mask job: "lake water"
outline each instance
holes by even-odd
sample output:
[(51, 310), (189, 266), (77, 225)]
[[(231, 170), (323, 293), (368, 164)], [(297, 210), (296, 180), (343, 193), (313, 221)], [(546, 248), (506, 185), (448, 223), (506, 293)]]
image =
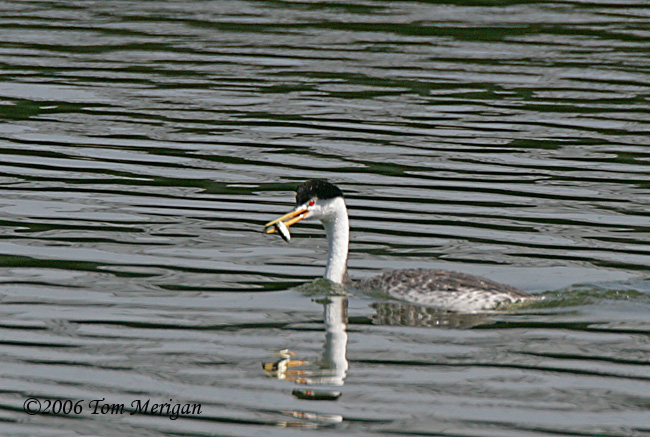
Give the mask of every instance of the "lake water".
[[(646, 1), (497, 1), (493, 2), (289, 1), (97, 1), (0, 1), (0, 434), (16, 436), (121, 435), (289, 436), (293, 435), (488, 436), (650, 436), (650, 10)], [(477, 274), (545, 296), (543, 303), (517, 310), (475, 315), (446, 314), (365, 296), (334, 296), (322, 279), (327, 245), (319, 223), (296, 224), (290, 244), (262, 232), (263, 224), (292, 208), (296, 183), (311, 178), (327, 178), (344, 189), (351, 218), (350, 274), (358, 279), (395, 267), (434, 267)]]

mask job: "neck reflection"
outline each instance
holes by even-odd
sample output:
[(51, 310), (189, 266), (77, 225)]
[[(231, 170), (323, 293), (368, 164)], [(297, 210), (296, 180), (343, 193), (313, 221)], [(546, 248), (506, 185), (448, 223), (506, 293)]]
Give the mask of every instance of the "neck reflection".
[(308, 388), (297, 388), (292, 391), (294, 396), (303, 399), (336, 400), (342, 393), (337, 389), (344, 384), (349, 365), (346, 357), (348, 336), (346, 331), (348, 319), (348, 301), (346, 296), (328, 296), (315, 301), (324, 306), (325, 341), (320, 359), (313, 361), (308, 361), (296, 359), (296, 353), (287, 349), (280, 351), (280, 359), (274, 362), (263, 363), (263, 367), (268, 376), (301, 384), (312, 386)]

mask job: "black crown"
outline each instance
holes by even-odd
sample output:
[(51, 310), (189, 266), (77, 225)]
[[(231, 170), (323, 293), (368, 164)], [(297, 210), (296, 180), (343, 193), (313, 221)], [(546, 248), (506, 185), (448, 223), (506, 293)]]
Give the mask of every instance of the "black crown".
[(331, 183), (320, 179), (313, 179), (301, 183), (297, 186), (296, 193), (296, 204), (301, 205), (307, 202), (311, 199), (315, 197), (322, 200), (330, 199), (343, 196), (342, 192), (338, 187)]

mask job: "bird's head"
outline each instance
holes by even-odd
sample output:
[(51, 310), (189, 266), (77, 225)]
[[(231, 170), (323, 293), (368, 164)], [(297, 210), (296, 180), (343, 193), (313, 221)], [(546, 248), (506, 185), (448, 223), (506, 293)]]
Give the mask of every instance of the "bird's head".
[[(290, 212), (266, 224), (265, 229), (265, 233), (272, 233), (276, 231), (275, 225), (282, 222), (287, 228), (300, 221), (306, 219), (317, 219), (322, 222), (326, 222), (334, 219), (340, 201), (343, 197), (343, 193), (338, 187), (331, 183), (324, 180), (317, 179), (313, 179), (299, 184), (296, 191), (296, 207)], [(283, 238), (287, 239), (284, 235)]]

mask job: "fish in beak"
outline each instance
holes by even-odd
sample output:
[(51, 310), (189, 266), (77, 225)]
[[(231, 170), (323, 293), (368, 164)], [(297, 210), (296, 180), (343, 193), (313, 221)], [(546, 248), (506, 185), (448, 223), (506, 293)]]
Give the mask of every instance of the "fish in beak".
[(305, 218), (308, 211), (306, 208), (297, 208), (289, 213), (270, 222), (265, 225), (265, 232), (269, 234), (277, 232), (286, 242), (289, 242), (291, 238), (288, 228), (294, 224)]

